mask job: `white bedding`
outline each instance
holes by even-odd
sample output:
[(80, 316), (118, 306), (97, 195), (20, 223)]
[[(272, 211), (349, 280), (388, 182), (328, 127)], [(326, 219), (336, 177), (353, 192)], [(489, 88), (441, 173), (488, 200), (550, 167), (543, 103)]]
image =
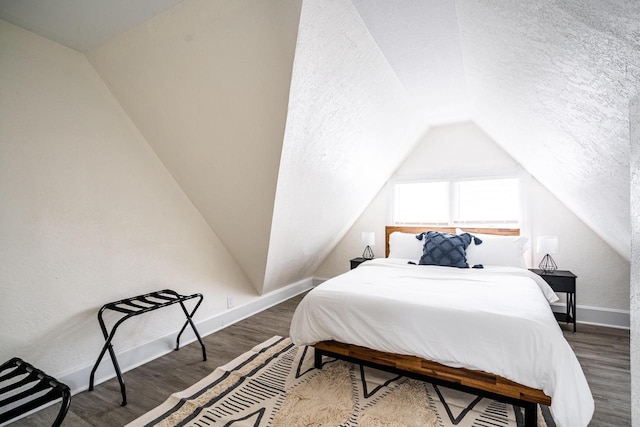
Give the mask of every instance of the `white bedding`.
[(510, 267), (488, 267), (484, 269), (461, 269), (446, 267), (409, 265), (405, 259), (375, 259), (362, 264), (356, 269), (327, 281), (312, 290), (296, 309), (290, 331), (293, 342), (299, 345), (309, 345), (326, 340), (334, 340), (392, 353), (415, 355), (450, 366), (487, 371), (543, 391), (552, 398), (551, 410), (558, 427), (586, 426), (592, 417), (594, 406), (593, 398), (581, 368), (573, 351), (563, 336), (548, 303), (557, 299), (546, 283), (538, 276), (525, 269)]

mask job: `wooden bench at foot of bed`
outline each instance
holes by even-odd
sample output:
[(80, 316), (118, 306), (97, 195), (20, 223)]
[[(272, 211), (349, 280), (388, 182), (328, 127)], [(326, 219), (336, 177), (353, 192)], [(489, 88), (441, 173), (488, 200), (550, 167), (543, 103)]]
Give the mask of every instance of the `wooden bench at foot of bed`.
[(325, 341), (315, 344), (315, 367), (321, 369), (323, 355), (362, 364), (376, 368), (479, 395), (525, 408), (525, 426), (537, 426), (537, 404), (550, 405), (552, 400), (543, 391), (522, 385), (497, 375), (481, 371), (459, 368), (453, 368), (438, 363), (414, 356), (387, 353), (349, 344), (340, 343), (335, 341)]

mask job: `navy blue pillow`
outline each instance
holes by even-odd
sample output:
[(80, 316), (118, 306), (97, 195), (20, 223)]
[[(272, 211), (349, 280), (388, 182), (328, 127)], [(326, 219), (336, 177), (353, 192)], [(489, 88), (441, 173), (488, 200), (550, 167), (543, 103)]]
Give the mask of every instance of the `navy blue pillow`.
[(425, 239), (423, 250), (423, 254), (419, 262), (420, 265), (430, 265), (445, 266), (463, 268), (469, 268), (466, 258), (466, 249), (472, 241), (472, 236), (468, 233), (458, 235), (454, 234), (431, 231), (415, 236), (420, 240)]

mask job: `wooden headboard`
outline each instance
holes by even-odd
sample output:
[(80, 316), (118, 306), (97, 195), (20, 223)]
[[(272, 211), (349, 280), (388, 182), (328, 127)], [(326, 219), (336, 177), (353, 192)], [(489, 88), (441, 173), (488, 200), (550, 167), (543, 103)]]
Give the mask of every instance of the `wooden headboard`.
[[(456, 234), (456, 227), (440, 227), (418, 226), (385, 226), (385, 256), (388, 257), (390, 252), (389, 245), (389, 235), (394, 232), (399, 232), (417, 234), (427, 231), (435, 231)], [(506, 229), (508, 228), (462, 228), (467, 232), (472, 233), (501, 235), (506, 236), (516, 236), (520, 235), (520, 229), (516, 228)]]

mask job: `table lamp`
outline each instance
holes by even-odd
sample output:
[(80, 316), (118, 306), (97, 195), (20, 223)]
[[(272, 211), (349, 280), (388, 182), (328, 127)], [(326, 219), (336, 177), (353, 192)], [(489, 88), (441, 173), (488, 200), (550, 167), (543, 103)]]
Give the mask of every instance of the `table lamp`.
[(374, 254), (371, 248), (371, 246), (375, 245), (375, 232), (362, 232), (361, 236), (361, 240), (362, 244), (366, 246), (363, 253), (362, 257), (366, 259), (374, 259)]
[(537, 239), (537, 252), (545, 254), (540, 263), (538, 267), (546, 273), (550, 273), (556, 270), (557, 266), (553, 259), (552, 260), (551, 254), (556, 254), (558, 250), (558, 240), (557, 236), (539, 236)]

